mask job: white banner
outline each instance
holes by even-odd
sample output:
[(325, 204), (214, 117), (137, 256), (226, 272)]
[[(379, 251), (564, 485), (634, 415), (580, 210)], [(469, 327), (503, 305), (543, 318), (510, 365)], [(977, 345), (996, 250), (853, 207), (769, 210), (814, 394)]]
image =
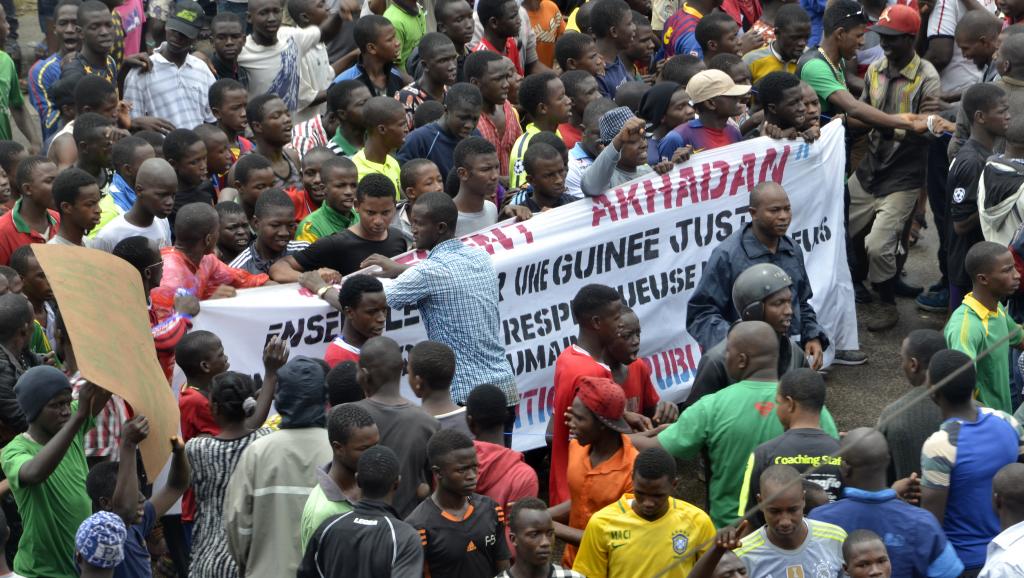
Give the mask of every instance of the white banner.
[[(519, 223), (506, 222), (465, 237), (463, 241), (489, 251), (499, 277), (501, 290), (501, 335), (521, 393), (514, 447), (523, 450), (543, 445), (543, 435), (552, 412), (554, 364), (559, 353), (577, 337), (568, 303), (580, 287), (591, 282), (618, 287), (626, 303), (638, 313), (642, 328), (641, 354), (651, 367), (656, 389), (664, 399), (680, 402), (688, 393), (701, 352), (685, 329), (685, 314), (689, 297), (713, 248), (749, 220), (747, 209), (750, 188), (766, 180), (781, 182), (793, 203), (793, 220), (789, 234), (804, 251), (818, 318), (832, 341), (825, 360), (830, 363), (834, 349), (858, 349), (853, 290), (846, 262), (843, 220), (844, 131), (836, 121), (823, 128), (821, 139), (814, 144), (761, 138), (702, 153), (669, 174), (633, 181), (592, 200), (583, 200)], [(338, 334), (343, 318), (315, 296), (301, 295), (296, 284), (243, 291), (234, 299), (204, 301), (194, 328), (214, 331), (222, 340), (233, 370), (249, 373), (262, 373), (261, 353), (265, 342), (275, 334), (287, 338), (294, 354), (322, 357), (329, 342)], [(416, 309), (390, 311), (386, 332), (407, 350), (426, 337)], [(424, 256), (410, 253), (400, 260), (412, 262)]]

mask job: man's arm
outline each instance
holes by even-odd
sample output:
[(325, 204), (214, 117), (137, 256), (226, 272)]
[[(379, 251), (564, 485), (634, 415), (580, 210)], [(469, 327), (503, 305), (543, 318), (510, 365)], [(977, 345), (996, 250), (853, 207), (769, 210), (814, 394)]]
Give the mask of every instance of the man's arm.
[(137, 457), (136, 452), (139, 443), (148, 437), (150, 429), (147, 419), (141, 415), (137, 415), (126, 423), (123, 429), (116, 485), (111, 500), (111, 510), (121, 518), (128, 527), (134, 523), (139, 497), (139, 485), (137, 471)]
[(155, 511), (155, 517), (159, 518), (166, 514), (181, 497), (189, 487), (191, 479), (191, 467), (184, 450), (184, 445), (176, 435), (170, 438), (172, 450), (172, 458), (166, 485), (158, 492), (154, 494), (150, 501)]
[(273, 281), (280, 283), (290, 283), (298, 281), (301, 273), (305, 272), (295, 259), (293, 255), (287, 255), (273, 263), (270, 269), (270, 276)]
[(727, 526), (721, 529), (717, 535), (713, 546), (702, 556), (698, 560), (686, 578), (713, 578), (715, 570), (721, 559), (727, 551), (733, 550), (741, 546), (741, 537), (746, 534), (749, 522), (745, 519), (740, 521), (737, 527)]
[(110, 395), (91, 382), (86, 382), (80, 390), (77, 410), (73, 413), (71, 417), (34, 457), (23, 464), (18, 471), (18, 481), (21, 486), (31, 486), (40, 484), (46, 481), (63, 459), (74, 440), (90, 417), (103, 408)]
[(278, 380), (277, 375), (278, 370), (287, 362), (289, 355), (288, 344), (278, 336), (274, 336), (266, 345), (263, 356), (265, 375), (253, 415), (246, 418), (245, 425), (247, 429), (254, 430), (260, 427), (267, 419), (274, 397)]
[(849, 116), (875, 128), (882, 128), (901, 129), (916, 132), (923, 132), (927, 130), (927, 126), (924, 120), (915, 121), (898, 115), (887, 114), (857, 99), (848, 90), (837, 90), (827, 98), (831, 106), (844, 112)]
[(933, 514), (940, 525), (943, 524), (948, 495), (950, 480), (955, 461), (956, 448), (949, 439), (948, 432), (940, 430), (929, 437), (923, 445), (921, 456), (921, 507)]
[(954, 38), (951, 36), (933, 36), (928, 38), (928, 48), (922, 58), (932, 63), (936, 70), (941, 72), (950, 62), (952, 58), (954, 47)]
[(945, 511), (948, 499), (948, 488), (934, 488), (922, 486), (921, 491), (921, 507), (930, 512), (935, 516), (940, 525), (943, 523)]
[(812, 341), (817, 340), (822, 350), (826, 349), (829, 345), (829, 341), (822, 326), (818, 323), (816, 313), (810, 302), (813, 297), (813, 291), (810, 284), (810, 280), (805, 268), (801, 251), (801, 258), (797, 261), (802, 277), (798, 289), (798, 301), (800, 310), (801, 340), (805, 346)]
[(705, 351), (726, 338), (730, 324), (726, 317), (726, 312), (732, 311), (731, 290), (732, 278), (728, 255), (723, 251), (715, 250), (708, 261), (697, 287), (691, 295), (686, 312), (686, 330)]
[(63, 170), (73, 165), (77, 158), (77, 149), (75, 145), (71, 134), (65, 133), (57, 137), (52, 140), (47, 153), (48, 158), (56, 164), (59, 170)]
[(26, 137), (29, 141), (30, 149), (37, 153), (41, 151), (42, 147), (41, 127), (39, 122), (24, 104), (11, 107), (11, 115), (20, 130)]

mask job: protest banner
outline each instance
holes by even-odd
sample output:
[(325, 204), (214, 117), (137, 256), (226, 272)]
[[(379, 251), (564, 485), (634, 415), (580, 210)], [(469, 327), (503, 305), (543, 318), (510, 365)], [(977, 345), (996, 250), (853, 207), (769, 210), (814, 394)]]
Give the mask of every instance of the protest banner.
[[(751, 188), (766, 180), (780, 182), (788, 192), (794, 209), (789, 235), (803, 250), (814, 294), (812, 303), (833, 344), (826, 352), (827, 364), (836, 349), (858, 349), (852, 284), (846, 263), (843, 217), (844, 132), (840, 122), (824, 126), (820, 140), (812, 144), (761, 138), (698, 154), (666, 175), (654, 175), (622, 185), (593, 200), (588, 199), (536, 215), (523, 223), (506, 222), (463, 237), (463, 241), (490, 253), (499, 278), (501, 321), (500, 333), (521, 394), (514, 445), (518, 450), (543, 446), (543, 435), (552, 413), (554, 364), (560, 352), (575, 340), (577, 330), (570, 312), (570, 301), (582, 285), (598, 282), (618, 288), (628, 306), (638, 313), (642, 327), (641, 354), (651, 369), (656, 390), (665, 399), (678, 403), (688, 394), (701, 352), (685, 328), (687, 302), (714, 247), (749, 221), (747, 205)], [(218, 333), (235, 371), (261, 373), (261, 354), (265, 341), (277, 334), (288, 340), (294, 353), (320, 357), (341, 328), (343, 318), (322, 301), (290, 285), (242, 291), (237, 298), (204, 302), (194, 326)], [(390, 311), (385, 334), (399, 342), (406, 351), (426, 336), (415, 308)], [(407, 253), (399, 260), (412, 263), (425, 257), (422, 253)]]
[(33, 250), (52, 288), (75, 352), (79, 370), (84, 378), (123, 398), (137, 414), (147, 416), (151, 432), (140, 446), (145, 469), (150, 479), (155, 479), (166, 462), (171, 450), (170, 437), (178, 435), (180, 417), (177, 403), (157, 359), (140, 274), (129, 263), (106, 252), (71, 246), (46, 244), (33, 246)]

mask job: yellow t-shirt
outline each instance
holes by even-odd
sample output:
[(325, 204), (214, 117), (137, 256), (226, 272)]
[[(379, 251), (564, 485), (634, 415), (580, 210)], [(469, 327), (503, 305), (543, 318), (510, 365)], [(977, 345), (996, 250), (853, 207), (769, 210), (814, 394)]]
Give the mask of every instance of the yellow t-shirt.
[[(526, 127), (523, 133), (514, 143), (510, 154), (509, 167), (509, 171), (510, 189), (518, 189), (522, 187), (526, 184), (526, 172), (523, 160), (532, 136), (542, 131), (533, 123), (529, 123)], [(557, 137), (562, 138), (560, 131), (556, 130)]]
[[(570, 14), (565, 27), (565, 30), (568, 31), (580, 32), (576, 19), (579, 9), (579, 7), (575, 7)], [(589, 2), (589, 0), (585, 0), (587, 1), (583, 3)]]
[(359, 182), (366, 175), (372, 173), (380, 173), (392, 180), (394, 184), (396, 193), (396, 201), (400, 199), (401, 191), (400, 180), (401, 168), (397, 160), (392, 155), (387, 155), (384, 164), (379, 164), (368, 160), (365, 156), (365, 149), (360, 149), (358, 152), (350, 157), (352, 161), (357, 167)]
[(770, 44), (750, 52), (743, 56), (743, 61), (749, 68), (751, 72), (752, 83), (755, 84), (771, 72), (782, 71), (796, 73), (797, 62), (783, 62)]
[(668, 512), (656, 521), (649, 521), (640, 517), (632, 509), (632, 494), (625, 494), (616, 502), (602, 509), (589, 520), (572, 569), (590, 578), (605, 578), (611, 576), (653, 576), (680, 560), (685, 560), (672, 568), (671, 576), (685, 576), (689, 574), (698, 558), (709, 549), (716, 534), (715, 529), (708, 515), (698, 508), (684, 501), (670, 498)]

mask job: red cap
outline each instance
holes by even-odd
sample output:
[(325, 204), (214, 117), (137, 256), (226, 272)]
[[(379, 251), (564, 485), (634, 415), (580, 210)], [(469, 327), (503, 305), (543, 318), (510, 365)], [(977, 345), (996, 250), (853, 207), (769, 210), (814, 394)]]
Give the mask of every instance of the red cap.
[(581, 376), (576, 379), (575, 384), (580, 401), (603, 423), (610, 428), (621, 433), (631, 433), (631, 429), (623, 418), (626, 400), (622, 387), (610, 379), (606, 378), (586, 376)]
[(921, 26), (921, 17), (917, 10), (905, 5), (899, 4), (894, 4), (886, 7), (879, 18), (878, 22), (870, 27), (870, 30), (878, 34), (887, 35), (916, 35)]

